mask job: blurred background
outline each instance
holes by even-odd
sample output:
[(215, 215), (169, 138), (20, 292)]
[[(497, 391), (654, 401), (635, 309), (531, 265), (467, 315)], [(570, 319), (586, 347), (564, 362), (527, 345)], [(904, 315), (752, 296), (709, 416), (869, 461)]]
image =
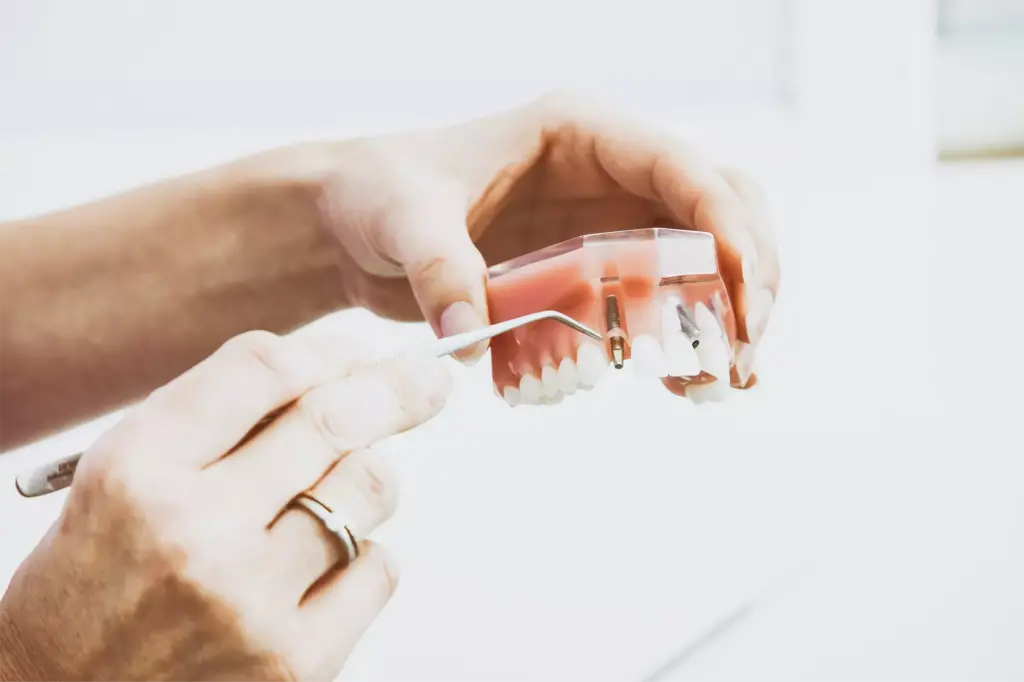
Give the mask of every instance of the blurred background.
[[(1024, 202), (1024, 0), (739, 0), (434, 2), (0, 0), (0, 220), (49, 211), (268, 147), (306, 139), (361, 135), (446, 123), (523, 103), (554, 87), (584, 88), (685, 135), (717, 161), (753, 172), (769, 193), (783, 261), (783, 287), (760, 359), (761, 386), (722, 404), (695, 408), (625, 374), (558, 407), (509, 409), (490, 394), (488, 362), (460, 373), (453, 406), (427, 428), (394, 440), (406, 481), (402, 510), (380, 535), (405, 563), (402, 589), (353, 657), (344, 679), (389, 680), (896, 679), (1024, 679), (1024, 404), (1015, 389), (1024, 379), (1019, 353)], [(88, 445), (116, 414), (0, 457), (0, 578), (6, 581), (58, 512), (63, 495), (27, 501), (6, 484), (19, 469)], [(355, 310), (316, 323), (359, 329), (395, 345), (430, 333), (420, 325), (394, 325)]]

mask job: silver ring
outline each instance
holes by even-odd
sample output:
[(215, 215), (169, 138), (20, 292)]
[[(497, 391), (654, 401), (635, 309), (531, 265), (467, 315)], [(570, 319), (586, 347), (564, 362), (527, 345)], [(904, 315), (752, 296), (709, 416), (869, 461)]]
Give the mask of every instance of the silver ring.
[(350, 564), (359, 557), (359, 549), (357, 541), (348, 526), (341, 523), (330, 508), (320, 500), (308, 493), (301, 493), (293, 499), (292, 505), (300, 507), (320, 521), (324, 528), (335, 537), (344, 548), (346, 553), (346, 565)]

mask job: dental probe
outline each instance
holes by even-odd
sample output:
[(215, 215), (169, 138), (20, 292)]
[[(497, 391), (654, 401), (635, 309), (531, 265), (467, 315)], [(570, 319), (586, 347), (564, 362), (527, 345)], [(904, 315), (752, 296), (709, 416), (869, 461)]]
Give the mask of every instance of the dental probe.
[[(468, 332), (441, 338), (408, 347), (398, 352), (387, 356), (378, 362), (413, 353), (422, 353), (442, 358), (523, 326), (542, 320), (549, 319), (565, 325), (598, 341), (602, 340), (602, 335), (565, 314), (552, 310), (547, 310), (530, 314)], [(79, 461), (83, 453), (76, 453), (22, 473), (16, 477), (15, 484), (18, 491), (23, 497), (37, 497), (64, 489), (71, 485)], [(266, 416), (256, 424), (243, 441), (278, 417), (285, 409), (278, 409)]]

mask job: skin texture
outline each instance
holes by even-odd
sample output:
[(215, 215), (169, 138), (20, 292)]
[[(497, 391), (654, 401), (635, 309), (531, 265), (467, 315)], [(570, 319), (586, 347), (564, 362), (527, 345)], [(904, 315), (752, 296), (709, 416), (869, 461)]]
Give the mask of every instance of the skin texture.
[[(392, 474), (372, 444), (428, 420), (442, 408), (452, 384), (441, 360), (413, 357), (365, 366), (365, 351), (344, 339), (308, 340), (255, 331), (233, 339), (207, 359), (150, 396), (86, 452), (60, 517), (15, 575), (0, 605), (0, 679), (212, 680), (217, 679), (334, 679), (357, 640), (395, 591), (397, 569), (382, 547), (363, 541), (361, 554), (351, 565), (338, 564), (339, 548), (309, 513), (288, 506), (291, 498), (307, 489), (341, 515), (358, 539), (392, 516), (396, 503)], [(264, 415), (284, 408), (275, 422), (235, 447)]]
[(346, 304), (328, 235), (321, 229), (315, 203), (319, 185), (312, 153), (283, 149), (49, 215), (0, 225), (0, 449), (5, 450), (139, 399), (204, 358), (227, 339), (253, 328), (284, 333)]

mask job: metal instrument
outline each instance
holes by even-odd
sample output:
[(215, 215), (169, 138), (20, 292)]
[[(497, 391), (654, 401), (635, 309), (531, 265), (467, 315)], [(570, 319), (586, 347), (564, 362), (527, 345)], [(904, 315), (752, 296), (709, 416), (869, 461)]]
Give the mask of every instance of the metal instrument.
[[(602, 340), (602, 335), (564, 314), (553, 310), (548, 310), (530, 314), (468, 332), (434, 340), (407, 348), (384, 359), (418, 352), (432, 355), (439, 358), (453, 354), (499, 335), (538, 321), (548, 319), (558, 322), (597, 340)], [(15, 484), (18, 491), (23, 497), (37, 497), (64, 489), (71, 485), (79, 461), (83, 453), (77, 453), (19, 474), (16, 478)], [(279, 416), (282, 409), (268, 415), (254, 427), (253, 432), (263, 428)]]

